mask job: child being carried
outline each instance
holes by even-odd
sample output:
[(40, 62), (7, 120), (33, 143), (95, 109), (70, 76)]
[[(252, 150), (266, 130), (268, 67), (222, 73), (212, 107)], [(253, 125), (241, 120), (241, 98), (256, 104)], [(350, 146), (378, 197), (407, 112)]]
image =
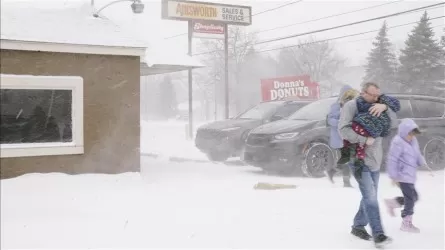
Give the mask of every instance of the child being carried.
[[(363, 97), (358, 97), (356, 100), (358, 113), (355, 116), (352, 123), (352, 129), (358, 134), (362, 136), (375, 138), (380, 137), (385, 137), (390, 134), (391, 126), (391, 120), (387, 110), (381, 113), (380, 117), (374, 116), (368, 111), (373, 105), (373, 103), (367, 103)], [(355, 165), (358, 169), (362, 169), (364, 165), (365, 151), (365, 145), (353, 144), (346, 140), (343, 140), (344, 144), (340, 151), (341, 151), (341, 156), (337, 164), (346, 164), (350, 159), (355, 152)], [(381, 95), (377, 103), (386, 104), (392, 111), (397, 112), (400, 110), (400, 103), (396, 98), (385, 95)]]

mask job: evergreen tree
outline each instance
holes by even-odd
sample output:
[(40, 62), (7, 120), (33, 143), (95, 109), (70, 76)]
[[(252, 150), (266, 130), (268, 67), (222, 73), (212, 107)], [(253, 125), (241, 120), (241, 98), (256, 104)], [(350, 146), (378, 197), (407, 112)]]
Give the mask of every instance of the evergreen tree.
[(372, 81), (380, 84), (383, 90), (388, 91), (397, 91), (395, 80), (396, 68), (397, 66), (396, 61), (396, 57), (392, 50), (392, 45), (388, 38), (386, 20), (382, 26), (378, 34), (373, 43), (373, 47), (369, 53), (367, 58), (366, 73), (363, 79), (364, 82)]
[(441, 59), (445, 60), (445, 27), (443, 30), (443, 36), (442, 34), (440, 44), (442, 48), (442, 54), (443, 58)]
[(419, 23), (415, 26), (405, 42), (405, 48), (401, 50), (400, 61), (401, 65), (399, 69), (399, 79), (404, 87), (403, 88), (404, 90), (416, 93), (427, 93), (427, 89), (432, 89), (430, 85), (441, 80), (442, 76), (438, 73), (442, 67), (443, 52), (438, 42), (434, 38), (434, 32), (429, 21), (427, 12), (425, 12), (421, 18)]
[(160, 110), (162, 111), (161, 115), (165, 118), (170, 118), (176, 115), (177, 111), (177, 102), (175, 90), (173, 85), (172, 82), (171, 76), (167, 75), (164, 79), (160, 84)]

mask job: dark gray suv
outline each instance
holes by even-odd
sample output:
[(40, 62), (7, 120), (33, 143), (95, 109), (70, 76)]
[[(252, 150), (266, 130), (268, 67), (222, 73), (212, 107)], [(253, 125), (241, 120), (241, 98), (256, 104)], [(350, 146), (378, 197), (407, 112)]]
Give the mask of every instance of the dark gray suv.
[[(287, 118), (260, 126), (252, 130), (247, 137), (243, 160), (249, 165), (258, 167), (268, 171), (279, 172), (283, 174), (293, 174), (302, 173), (306, 176), (313, 177), (323, 177), (327, 167), (331, 166), (336, 162), (337, 152), (329, 147), (329, 129), (326, 125), (326, 117), (332, 104), (336, 101), (338, 97), (332, 97), (311, 103)], [(443, 169), (445, 165), (445, 98), (419, 95), (389, 94), (399, 99), (401, 103), (401, 109), (397, 115), (399, 120), (405, 118), (413, 118), (424, 132), (418, 137), (420, 146), (430, 167), (434, 169)], [(383, 144), (384, 152), (388, 149), (391, 140), (397, 131), (395, 127), (391, 132), (391, 136), (386, 137)]]

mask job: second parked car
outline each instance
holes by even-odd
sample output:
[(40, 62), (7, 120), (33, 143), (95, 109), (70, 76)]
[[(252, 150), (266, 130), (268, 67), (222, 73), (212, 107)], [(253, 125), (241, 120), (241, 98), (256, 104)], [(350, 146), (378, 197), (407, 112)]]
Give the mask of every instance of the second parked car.
[[(326, 169), (334, 164), (337, 159), (337, 152), (329, 147), (329, 129), (326, 125), (326, 117), (332, 104), (336, 101), (338, 97), (333, 97), (314, 102), (302, 108), (287, 118), (260, 126), (251, 131), (246, 141), (244, 160), (247, 164), (271, 171), (280, 172), (285, 174), (302, 173), (307, 176), (314, 177), (323, 177)], [(419, 143), (430, 167), (434, 169), (443, 169), (445, 165), (445, 98), (417, 95), (391, 94), (401, 101), (401, 109), (397, 114), (398, 119), (413, 118), (423, 131), (419, 137)], [(383, 144), (383, 152), (387, 151), (391, 138), (398, 132), (395, 125), (391, 132), (391, 136), (385, 138)]]
[(231, 157), (235, 157), (240, 156), (243, 150), (245, 141), (249, 132), (253, 129), (263, 124), (282, 119), (294, 113), (299, 109), (310, 103), (310, 101), (270, 101), (268, 102), (263, 102), (259, 104), (231, 119), (213, 122), (202, 126), (198, 128), (195, 140), (195, 144), (198, 149), (207, 155), (210, 160), (215, 161), (224, 161)]

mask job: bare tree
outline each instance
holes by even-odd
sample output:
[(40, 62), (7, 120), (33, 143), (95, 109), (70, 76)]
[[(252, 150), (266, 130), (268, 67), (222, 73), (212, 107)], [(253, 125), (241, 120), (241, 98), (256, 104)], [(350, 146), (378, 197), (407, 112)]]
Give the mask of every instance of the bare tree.
[[(231, 104), (235, 106), (236, 111), (239, 111), (239, 101), (237, 95), (240, 83), (241, 74), (248, 55), (254, 48), (254, 44), (257, 39), (255, 35), (246, 31), (245, 27), (233, 26), (228, 29), (229, 35), (229, 43), (228, 47), (229, 63), (229, 91)], [(215, 103), (215, 97), (222, 97), (222, 95), (216, 95), (216, 93), (224, 93), (224, 87), (223, 83), (224, 79), (224, 41), (215, 39), (202, 39), (198, 49), (198, 54), (202, 54), (199, 59), (208, 67), (197, 72), (200, 85), (204, 88), (212, 88), (212, 91), (206, 91), (206, 93), (211, 93), (213, 97), (208, 96), (208, 98), (212, 98)], [(217, 102), (224, 105), (224, 98), (218, 98)]]
[(317, 81), (326, 80), (331, 81), (335, 79), (335, 74), (340, 67), (344, 64), (345, 60), (343, 59), (336, 53), (334, 45), (328, 41), (320, 42), (316, 42), (314, 38), (312, 37), (304, 41), (299, 41), (299, 45), (295, 47), (283, 49), (279, 54), (279, 59), (277, 71), (281, 74), (306, 74), (310, 75), (312, 80)]

